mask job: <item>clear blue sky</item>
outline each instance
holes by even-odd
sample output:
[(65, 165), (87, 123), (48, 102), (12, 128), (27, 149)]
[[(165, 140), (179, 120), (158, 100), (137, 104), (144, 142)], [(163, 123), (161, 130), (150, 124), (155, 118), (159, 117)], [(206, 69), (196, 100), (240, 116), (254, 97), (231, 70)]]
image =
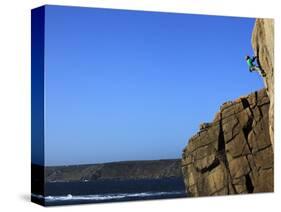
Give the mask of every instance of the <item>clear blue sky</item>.
[(211, 121), (222, 103), (263, 87), (262, 81), (256, 73), (250, 73), (244, 60), (245, 54), (252, 54), (251, 43), (251, 33), (255, 19), (163, 13), (53, 6), (47, 6), (45, 27), (46, 95), (46, 126), (45, 159), (46, 165), (78, 164), (128, 160), (143, 160), (173, 158), (179, 158), (188, 140), (198, 129), (199, 123)]

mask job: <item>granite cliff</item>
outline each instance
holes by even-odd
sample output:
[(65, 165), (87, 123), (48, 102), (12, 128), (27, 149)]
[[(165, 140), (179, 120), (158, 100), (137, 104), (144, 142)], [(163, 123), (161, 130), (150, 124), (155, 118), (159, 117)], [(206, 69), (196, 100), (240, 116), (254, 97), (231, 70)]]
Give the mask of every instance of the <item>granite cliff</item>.
[(273, 19), (257, 19), (255, 23), (254, 29), (252, 35), (252, 46), (256, 56), (258, 57), (258, 62), (259, 64), (266, 74), (266, 76), (264, 79), (264, 83), (270, 100), (269, 117), (269, 131), (272, 144), (274, 145), (274, 23)]
[(266, 88), (252, 93), (247, 96), (243, 96), (233, 101), (226, 102), (221, 106), (219, 111), (215, 116), (213, 122), (201, 124), (199, 132), (190, 139), (182, 155), (182, 170), (187, 192), (192, 196), (207, 196), (248, 193), (263, 192), (273, 192), (274, 186), (273, 175), (274, 171), (273, 162), (273, 135), (274, 129), (273, 124), (274, 114), (273, 110), (274, 106), (274, 84), (273, 80), (274, 76), (273, 28), (273, 20), (257, 19), (255, 25), (252, 36), (252, 42), (253, 48), (259, 58), (259, 64), (266, 74), (264, 80)]

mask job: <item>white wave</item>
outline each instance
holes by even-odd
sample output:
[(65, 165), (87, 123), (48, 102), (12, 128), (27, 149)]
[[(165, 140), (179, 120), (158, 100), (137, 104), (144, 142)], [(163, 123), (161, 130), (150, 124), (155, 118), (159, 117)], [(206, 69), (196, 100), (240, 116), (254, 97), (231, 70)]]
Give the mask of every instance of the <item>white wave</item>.
[(31, 196), (39, 199), (44, 199), (44, 196), (43, 195), (33, 194), (32, 192)]
[(152, 192), (132, 193), (121, 193), (113, 194), (93, 195), (73, 195), (69, 194), (64, 196), (48, 196), (44, 197), (41, 195), (32, 194), (32, 196), (37, 197), (35, 198), (45, 199), (45, 201), (50, 202), (61, 201), (90, 200), (96, 201), (109, 200), (114, 200), (132, 197), (157, 197), (165, 195), (175, 195), (184, 193), (179, 191), (175, 191), (173, 192)]

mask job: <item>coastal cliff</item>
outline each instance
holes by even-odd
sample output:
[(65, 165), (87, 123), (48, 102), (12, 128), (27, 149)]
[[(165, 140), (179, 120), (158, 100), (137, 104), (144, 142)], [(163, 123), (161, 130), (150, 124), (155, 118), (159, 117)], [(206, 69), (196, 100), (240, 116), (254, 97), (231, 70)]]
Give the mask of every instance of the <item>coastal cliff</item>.
[(129, 180), (150, 179), (173, 178), (182, 178), (181, 165), (181, 159), (168, 159), (166, 160), (127, 161), (119, 162), (105, 163), (99, 164), (81, 165), (59, 166), (53, 166), (45, 167), (45, 182), (74, 182), (104, 180)]
[(182, 170), (187, 192), (192, 196), (208, 196), (234, 194), (264, 192), (273, 192), (274, 188), (273, 173), (274, 173), (273, 160), (273, 136), (274, 128), (273, 124), (274, 114), (274, 81), (273, 21), (268, 19), (257, 19), (254, 28), (252, 36), (252, 42), (253, 48), (259, 60), (259, 64), (266, 74), (264, 79), (265, 89), (260, 90), (232, 101), (225, 102), (215, 116), (213, 122), (201, 124), (199, 132), (190, 139), (182, 154)]
[(205, 196), (248, 193), (273, 191), (273, 152), (268, 129), (268, 119), (269, 99), (264, 89), (258, 92), (255, 92), (246, 97), (242, 97), (232, 102), (227, 102), (222, 105), (213, 122), (201, 125), (201, 130), (194, 136), (190, 139), (188, 144), (183, 153), (182, 164), (182, 169), (187, 190), (192, 196)]
[(266, 74), (264, 78), (264, 83), (270, 100), (269, 117), (269, 131), (272, 144), (274, 145), (274, 23), (273, 19), (257, 19), (255, 23), (254, 29), (252, 35), (252, 46), (256, 56), (257, 56), (259, 65), (263, 69)]

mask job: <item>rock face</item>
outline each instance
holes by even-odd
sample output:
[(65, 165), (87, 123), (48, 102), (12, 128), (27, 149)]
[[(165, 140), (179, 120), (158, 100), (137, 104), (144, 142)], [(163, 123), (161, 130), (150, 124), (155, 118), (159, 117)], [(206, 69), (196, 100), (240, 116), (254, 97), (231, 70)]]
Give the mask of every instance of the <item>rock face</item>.
[(269, 134), (268, 118), (270, 103), (266, 90), (264, 89), (233, 101), (227, 102), (221, 106), (220, 110), (216, 115), (212, 123), (201, 125), (199, 132), (189, 140), (188, 146), (184, 149), (182, 157), (182, 170), (187, 191), (192, 196), (205, 196), (235, 194), (261, 192), (273, 192), (273, 149)]
[(273, 19), (257, 19), (255, 23), (254, 29), (252, 35), (252, 46), (254, 50), (256, 56), (258, 56), (258, 60), (259, 64), (266, 74), (266, 76), (264, 79), (265, 87), (267, 88), (267, 92), (270, 100), (269, 117), (269, 131), (271, 139), (272, 144), (274, 144), (274, 23)]

